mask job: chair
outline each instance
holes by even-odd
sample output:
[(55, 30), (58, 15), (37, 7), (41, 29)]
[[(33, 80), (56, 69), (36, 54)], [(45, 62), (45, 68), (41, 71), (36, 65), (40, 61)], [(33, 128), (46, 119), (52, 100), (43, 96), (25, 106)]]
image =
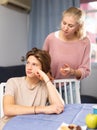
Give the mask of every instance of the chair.
[(80, 95), (80, 81), (75, 79), (56, 79), (55, 81), (54, 79), (54, 84), (61, 95), (65, 102), (65, 104), (69, 104), (80, 103), (81, 102)]
[(3, 102), (3, 97), (5, 90), (5, 84), (7, 83), (3, 82), (1, 83), (0, 84), (0, 119), (3, 115), (3, 103), (2, 100)]

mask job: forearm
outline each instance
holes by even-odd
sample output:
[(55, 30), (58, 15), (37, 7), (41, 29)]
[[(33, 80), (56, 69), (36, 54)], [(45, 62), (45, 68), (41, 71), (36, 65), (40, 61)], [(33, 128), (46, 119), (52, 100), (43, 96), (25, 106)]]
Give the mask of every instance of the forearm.
[(35, 109), (35, 114), (43, 113), (46, 114), (59, 114), (64, 111), (64, 106), (61, 107), (57, 105), (50, 105), (48, 106), (36, 106)]
[(22, 106), (14, 105), (9, 105), (7, 109), (4, 110), (4, 115), (9, 116), (23, 115), (24, 113), (24, 115), (27, 114), (37, 114), (41, 113), (46, 114), (51, 114), (55, 113), (58, 114), (62, 112), (63, 112), (64, 108), (64, 106), (62, 106), (58, 105), (60, 106), (56, 105), (42, 106), (30, 106), (32, 107), (28, 106), (30, 107), (26, 106)]
[(33, 106), (28, 106), (14, 105), (6, 105), (4, 108), (4, 114), (8, 116), (13, 116), (25, 114), (35, 114), (35, 107)]
[(50, 80), (46, 82), (47, 90), (48, 88), (49, 98), (50, 104), (57, 104), (64, 105), (64, 102), (61, 96), (58, 92), (57, 90)]
[(46, 76), (48, 75), (43, 72), (44, 71), (38, 70), (38, 72), (40, 76), (41, 77), (43, 77), (40, 79), (43, 79), (46, 85), (44, 86), (47, 87), (48, 93), (48, 98), (51, 105), (58, 105), (63, 106), (64, 104), (64, 102), (62, 98), (53, 84), (50, 80), (48, 76)]

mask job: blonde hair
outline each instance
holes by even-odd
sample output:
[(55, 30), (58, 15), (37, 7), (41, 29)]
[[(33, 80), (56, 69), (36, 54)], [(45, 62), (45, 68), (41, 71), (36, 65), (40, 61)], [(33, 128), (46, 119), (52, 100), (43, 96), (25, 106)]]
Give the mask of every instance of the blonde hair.
[(71, 7), (69, 8), (62, 13), (62, 21), (65, 15), (66, 16), (70, 16), (74, 17), (77, 22), (78, 23), (80, 27), (79, 28), (75, 33), (76, 36), (80, 39), (84, 38), (86, 35), (85, 25), (84, 27), (85, 23), (85, 12), (82, 10), (78, 8), (74, 7)]

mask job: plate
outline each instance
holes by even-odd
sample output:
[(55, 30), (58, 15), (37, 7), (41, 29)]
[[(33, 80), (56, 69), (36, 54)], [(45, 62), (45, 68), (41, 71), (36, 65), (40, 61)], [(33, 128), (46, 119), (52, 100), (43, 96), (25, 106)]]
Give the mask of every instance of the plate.
[[(61, 127), (64, 126), (68, 126), (69, 124), (67, 124), (63, 122), (57, 130), (61, 130)], [(87, 128), (87, 126), (79, 126), (83, 129), (81, 130), (86, 130)], [(73, 124), (70, 124), (70, 126), (71, 125)]]

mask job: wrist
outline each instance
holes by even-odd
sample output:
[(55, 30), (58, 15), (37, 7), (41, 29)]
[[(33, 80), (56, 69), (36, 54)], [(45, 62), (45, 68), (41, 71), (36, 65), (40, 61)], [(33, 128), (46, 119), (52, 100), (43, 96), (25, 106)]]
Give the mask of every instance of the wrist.
[(81, 77), (81, 72), (77, 70), (73, 69), (72, 68), (71, 75), (74, 76), (76, 77), (74, 78), (80, 79)]
[(46, 80), (46, 84), (48, 84), (50, 82), (50, 78), (47, 82)]
[(37, 106), (36, 109), (36, 114), (43, 113), (44, 113), (44, 110), (45, 106)]

